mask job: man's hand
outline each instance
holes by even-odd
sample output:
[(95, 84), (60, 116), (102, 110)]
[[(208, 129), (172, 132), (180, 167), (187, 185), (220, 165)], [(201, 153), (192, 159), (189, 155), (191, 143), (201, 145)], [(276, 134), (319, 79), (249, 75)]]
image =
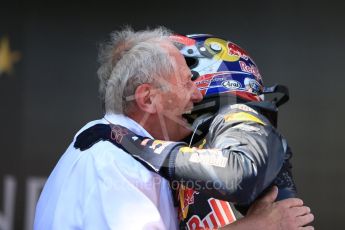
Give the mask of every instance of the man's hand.
[(259, 230), (311, 230), (315, 229), (311, 226), (305, 226), (311, 223), (314, 219), (314, 215), (310, 212), (310, 208), (306, 206), (303, 206), (303, 200), (296, 198), (291, 198), (280, 201), (274, 202), (278, 194), (278, 190), (275, 185), (267, 194), (260, 199), (255, 202), (250, 208), (248, 212), (247, 216), (234, 223), (221, 229), (238, 230), (246, 229)]

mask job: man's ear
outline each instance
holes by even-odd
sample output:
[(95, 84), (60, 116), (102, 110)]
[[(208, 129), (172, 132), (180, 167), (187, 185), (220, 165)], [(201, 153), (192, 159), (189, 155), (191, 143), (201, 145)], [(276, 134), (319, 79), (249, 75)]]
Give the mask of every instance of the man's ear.
[(156, 111), (156, 107), (154, 101), (155, 94), (156, 90), (155, 89), (152, 85), (148, 84), (142, 84), (138, 86), (135, 91), (135, 98), (137, 106), (143, 111), (150, 113), (155, 113)]

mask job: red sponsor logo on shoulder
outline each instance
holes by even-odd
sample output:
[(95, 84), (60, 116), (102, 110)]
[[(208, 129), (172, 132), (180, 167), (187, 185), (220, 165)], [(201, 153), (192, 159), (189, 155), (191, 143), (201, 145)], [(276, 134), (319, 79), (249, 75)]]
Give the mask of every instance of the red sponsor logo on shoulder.
[(194, 204), (194, 194), (198, 194), (199, 193), (194, 190), (189, 188), (187, 188), (183, 191), (184, 193), (184, 207), (186, 207), (190, 205), (190, 204)]

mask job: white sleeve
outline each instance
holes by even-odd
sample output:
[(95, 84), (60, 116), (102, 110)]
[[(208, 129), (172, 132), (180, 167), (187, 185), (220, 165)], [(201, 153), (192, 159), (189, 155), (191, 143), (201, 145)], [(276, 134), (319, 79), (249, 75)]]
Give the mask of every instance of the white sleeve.
[(87, 230), (102, 229), (154, 229), (166, 229), (164, 223), (157, 207), (156, 201), (159, 200), (159, 191), (151, 190), (153, 182), (150, 177), (151, 173), (139, 163), (125, 153), (116, 147), (116, 159), (113, 154), (97, 151), (95, 158), (95, 168), (96, 178), (95, 183), (90, 192), (85, 203), (83, 219), (84, 224), (83, 229)]

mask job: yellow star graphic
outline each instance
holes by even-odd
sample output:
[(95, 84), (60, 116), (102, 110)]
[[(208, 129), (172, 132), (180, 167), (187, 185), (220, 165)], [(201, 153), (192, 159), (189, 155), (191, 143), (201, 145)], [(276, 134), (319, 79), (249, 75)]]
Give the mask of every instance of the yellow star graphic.
[(10, 45), (8, 37), (2, 37), (4, 38), (0, 39), (0, 76), (3, 74), (7, 73), (8, 74), (12, 74), (13, 72), (13, 67), (14, 63), (20, 60), (21, 55), (19, 52), (15, 51), (12, 52), (10, 49)]

